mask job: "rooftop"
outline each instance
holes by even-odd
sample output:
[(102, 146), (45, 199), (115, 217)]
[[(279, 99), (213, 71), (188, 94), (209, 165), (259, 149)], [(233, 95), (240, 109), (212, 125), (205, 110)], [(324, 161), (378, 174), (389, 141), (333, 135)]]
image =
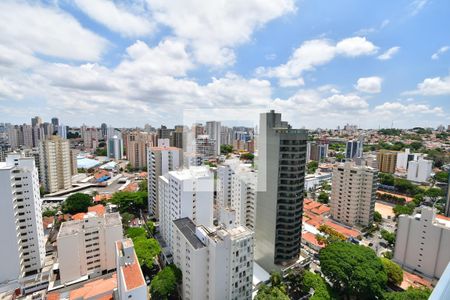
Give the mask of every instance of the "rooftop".
[[(133, 249), (134, 259), (132, 263), (126, 264), (120, 266), (120, 271), (122, 272), (125, 285), (125, 287), (128, 291), (145, 285), (145, 283), (142, 272), (137, 257)], [(134, 247), (131, 239), (125, 239), (117, 242), (116, 241), (116, 245), (119, 255), (123, 255), (124, 248), (130, 248)]]
[(116, 272), (109, 278), (103, 278), (92, 281), (86, 283), (80, 287), (76, 286), (76, 288), (63, 291), (55, 291), (48, 294), (47, 297), (48, 300), (58, 300), (62, 299), (66, 300), (90, 299), (107, 300), (113, 300), (113, 290), (117, 287), (117, 283)]
[(186, 217), (184, 218), (178, 219), (173, 221), (175, 225), (195, 249), (199, 249), (205, 247), (205, 246), (201, 241), (196, 235), (196, 228), (195, 224), (188, 218)]

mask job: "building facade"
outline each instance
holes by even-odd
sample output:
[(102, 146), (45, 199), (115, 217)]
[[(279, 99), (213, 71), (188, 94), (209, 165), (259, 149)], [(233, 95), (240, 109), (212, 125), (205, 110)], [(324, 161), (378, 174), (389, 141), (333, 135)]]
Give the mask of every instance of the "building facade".
[(395, 173), (396, 169), (397, 159), (397, 151), (381, 150), (377, 153), (377, 159), (378, 163), (379, 171), (385, 173), (391, 173), (391, 174)]
[(214, 148), (214, 156), (216, 156), (220, 155), (221, 151), (220, 152), (221, 142), (220, 144), (221, 138), (221, 122), (215, 121), (209, 121), (207, 122), (206, 123), (206, 133), (209, 137), (211, 139), (215, 141)]
[(409, 162), (408, 166), (407, 179), (414, 182), (423, 183), (427, 183), (430, 178), (432, 173), (433, 161), (431, 160), (427, 160), (420, 158), (418, 160), (414, 160)]
[(363, 156), (363, 139), (361, 136), (360, 139), (347, 141), (345, 153), (346, 153), (345, 158), (349, 159), (362, 158)]
[(123, 141), (120, 135), (115, 135), (109, 138), (108, 137), (107, 150), (107, 154), (108, 158), (111, 158), (117, 160), (123, 159)]
[(255, 232), (256, 244), (255, 261), (268, 272), (282, 268), (296, 261), (300, 253), (300, 244), (302, 211), (304, 194), (304, 181), (306, 158), (306, 150), (307, 130), (293, 129), (288, 123), (281, 120), (281, 114), (271, 111), (260, 115), (260, 121), (258, 143), (258, 172), (256, 218)]
[(127, 143), (126, 144), (126, 151), (127, 159), (133, 169), (142, 169), (147, 167), (147, 149), (150, 147), (157, 146), (152, 143), (154, 142), (153, 135), (146, 132), (134, 131), (126, 134)]
[(350, 162), (346, 162), (335, 167), (333, 171), (332, 180), (332, 190), (330, 200), (331, 215), (333, 219), (350, 226), (358, 225), (367, 226), (372, 224), (376, 197), (377, 182), (378, 178), (378, 173), (375, 169), (365, 166), (357, 166)]
[(38, 173), (34, 163), (34, 159), (22, 157), (18, 154), (11, 154), (7, 156), (6, 162), (0, 163), (0, 228), (2, 228), (2, 233), (0, 236), (0, 242), (2, 246), (2, 255), (0, 259), (0, 283), (14, 281), (30, 274), (34, 274), (40, 271), (43, 265), (45, 256), (44, 231), (42, 221), (41, 201), (39, 189), (39, 184)]

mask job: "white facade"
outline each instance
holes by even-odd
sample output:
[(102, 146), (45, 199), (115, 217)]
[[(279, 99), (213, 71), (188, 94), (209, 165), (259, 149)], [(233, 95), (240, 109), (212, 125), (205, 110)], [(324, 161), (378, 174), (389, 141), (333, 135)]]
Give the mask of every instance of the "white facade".
[(160, 229), (163, 239), (168, 245), (170, 252), (173, 253), (173, 220), (185, 217), (192, 219), (194, 223), (203, 225), (209, 228), (213, 227), (213, 208), (214, 178), (212, 173), (208, 167), (192, 167), (189, 169), (168, 172), (166, 175), (160, 177), (159, 184), (159, 211)]
[(183, 276), (182, 285), (182, 296), (184, 300), (193, 299), (215, 299), (219, 300), (234, 299), (251, 299), (252, 291), (254, 241), (253, 232), (242, 226), (229, 229), (222, 229), (210, 230), (203, 226), (197, 226), (188, 218), (183, 218), (174, 221), (174, 262), (182, 271)]
[(46, 191), (50, 193), (56, 192), (59, 190), (71, 188), (71, 158), (69, 145), (69, 141), (53, 135), (50, 139), (41, 142), (39, 150), (40, 152), (40, 179)]
[(237, 159), (234, 159), (225, 161), (224, 165), (218, 167), (217, 172), (217, 200), (221, 208), (228, 208), (234, 210), (236, 213), (236, 224), (245, 226), (253, 230), (255, 225), (256, 199), (257, 172), (248, 164), (243, 164)]
[(410, 152), (410, 149), (407, 148), (403, 151), (405, 152), (398, 152), (397, 157), (396, 168), (397, 170), (406, 172), (406, 171), (408, 168), (409, 161), (414, 160), (416, 160), (417, 156), (417, 155)]
[(131, 299), (139, 300), (144, 299), (142, 300), (148, 299), (148, 289), (134, 249), (133, 243), (131, 239), (123, 239), (115, 242), (115, 252), (117, 272), (117, 285), (118, 299), (124, 300)]
[(432, 170), (433, 161), (431, 160), (427, 160), (419, 158), (419, 160), (415, 161), (410, 161), (408, 165), (407, 179), (414, 182), (426, 183), (431, 176)]
[(41, 200), (39, 190), (39, 184), (38, 173), (33, 158), (24, 158), (17, 154), (11, 154), (7, 156), (6, 162), (0, 163), (0, 227), (2, 231), (0, 238), (0, 243), (2, 246), (2, 254), (0, 260), (0, 284), (4, 282), (13, 281), (32, 273), (39, 272), (43, 264), (45, 255), (44, 232), (42, 222)]
[(106, 214), (102, 217), (90, 212), (85, 215), (83, 220), (79, 220), (69, 221), (62, 223), (57, 239), (58, 258), (61, 283), (67, 283), (79, 279), (84, 276), (89, 275), (94, 276), (102, 274), (102, 271), (112, 270), (116, 268), (115, 251), (115, 242), (123, 238), (122, 224), (119, 213)]
[(168, 147), (151, 147), (147, 152), (148, 156), (147, 158), (148, 180), (148, 202), (150, 215), (157, 217), (159, 216), (159, 201), (158, 180), (159, 176), (167, 174), (170, 171), (176, 170), (182, 166), (182, 162), (183, 158), (182, 153), (182, 149), (173, 147), (166, 146)]
[(109, 138), (108, 137), (107, 150), (107, 154), (108, 158), (113, 158), (111, 159), (119, 160), (123, 158), (123, 140), (121, 136), (119, 135), (115, 135)]
[(436, 212), (433, 208), (422, 206), (421, 213), (414, 216), (400, 215), (398, 223), (394, 256), (393, 260), (403, 267), (420, 273), (430, 278), (440, 278), (450, 260), (450, 221), (436, 217)]
[(317, 174), (313, 174), (305, 176), (305, 190), (307, 191), (311, 190), (315, 190), (317, 186), (319, 186), (324, 182), (330, 181), (332, 177), (332, 173), (319, 173)]
[(362, 166), (357, 166), (350, 162), (338, 165), (334, 168), (332, 178), (332, 190), (330, 200), (331, 216), (336, 220), (350, 226), (359, 225), (367, 226), (373, 222), (373, 218), (376, 195), (377, 183), (378, 174), (376, 170), (370, 167)]
[(215, 145), (214, 154), (216, 156), (220, 155), (221, 139), (221, 122), (213, 121), (209, 121), (207, 122), (206, 123), (206, 133), (209, 137), (211, 139), (215, 141)]

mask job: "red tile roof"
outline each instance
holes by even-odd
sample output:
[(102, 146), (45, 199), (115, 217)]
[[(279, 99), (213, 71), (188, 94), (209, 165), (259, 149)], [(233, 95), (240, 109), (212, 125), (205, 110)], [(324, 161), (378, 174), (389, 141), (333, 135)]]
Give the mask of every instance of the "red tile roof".
[(415, 274), (410, 273), (404, 270), (403, 271), (403, 281), (400, 286), (402, 288), (406, 290), (407, 288), (411, 286), (415, 288), (425, 287), (429, 288), (433, 287), (432, 286), (431, 282)]
[(341, 233), (347, 237), (351, 237), (355, 238), (361, 234), (360, 232), (354, 229), (351, 229), (335, 223), (329, 220), (325, 222), (325, 225), (332, 227), (334, 229), (340, 233)]
[(129, 184), (124, 188), (123, 192), (124, 191), (133, 192), (137, 191), (139, 187), (138, 185), (139, 184), (134, 182)]
[(104, 215), (106, 211), (106, 209), (102, 204), (98, 204), (98, 205), (88, 207), (88, 212), (94, 212), (98, 215), (96, 216), (100, 216), (100, 217)]
[(94, 202), (108, 201), (112, 198), (112, 194), (99, 194), (94, 197)]
[(76, 214), (71, 216), (72, 220), (82, 220), (84, 219), (85, 213), (78, 213)]
[(317, 240), (316, 236), (313, 234), (309, 232), (306, 231), (302, 233), (302, 239), (306, 240), (307, 242), (312, 244), (318, 247), (322, 248), (326, 245), (323, 244), (320, 244)]
[(135, 254), (135, 259), (133, 264), (127, 265), (121, 267), (122, 272), (123, 272), (125, 283), (127, 290), (131, 290), (141, 286), (146, 284), (145, 283), (140, 266), (138, 262), (138, 258)]

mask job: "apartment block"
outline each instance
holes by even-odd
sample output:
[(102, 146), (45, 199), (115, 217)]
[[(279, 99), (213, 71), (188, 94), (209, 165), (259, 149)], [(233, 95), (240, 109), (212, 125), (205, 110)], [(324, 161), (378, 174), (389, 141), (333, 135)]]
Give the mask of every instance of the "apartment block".
[(221, 139), (221, 122), (213, 121), (206, 122), (205, 130), (206, 128), (206, 133), (209, 137), (211, 139), (215, 141), (214, 148), (214, 156), (216, 156), (220, 155)]
[(427, 160), (420, 158), (417, 160), (409, 161), (407, 175), (407, 179), (414, 182), (423, 183), (427, 183), (430, 178), (432, 173), (433, 161), (431, 160)]
[(372, 224), (376, 195), (378, 172), (373, 168), (365, 166), (358, 166), (350, 162), (346, 162), (337, 166), (333, 169), (332, 182), (332, 189), (330, 201), (331, 215), (334, 219), (344, 224), (351, 226), (357, 225), (367, 226)]
[(377, 159), (378, 163), (379, 171), (385, 173), (391, 173), (391, 174), (395, 173), (396, 169), (397, 159), (397, 151), (381, 150), (377, 153)]
[(121, 137), (119, 133), (108, 138), (107, 143), (107, 154), (108, 158), (111, 158), (117, 160), (123, 159), (123, 155), (124, 149), (122, 137)]
[(117, 272), (117, 289), (118, 299), (135, 299), (137, 300), (142, 299), (149, 299), (148, 290), (137, 256), (134, 249), (134, 245), (131, 239), (123, 239), (115, 242), (115, 253)]
[(357, 140), (351, 140), (347, 141), (346, 145), (345, 156), (348, 159), (362, 158), (363, 156), (363, 138), (362, 136)]
[(150, 147), (156, 146), (154, 143), (154, 137), (151, 133), (137, 131), (133, 131), (126, 134), (125, 136), (127, 141), (126, 144), (126, 155), (129, 162), (132, 168), (138, 169), (142, 169), (147, 167), (147, 149)]
[(158, 218), (159, 214), (159, 186), (158, 182), (159, 176), (167, 174), (170, 171), (176, 170), (183, 166), (183, 156), (182, 149), (171, 147), (150, 147), (148, 151), (147, 165), (148, 177), (148, 202), (150, 215)]
[(182, 218), (174, 221), (174, 262), (182, 271), (183, 276), (182, 285), (182, 296), (184, 300), (195, 299), (252, 299), (252, 291), (254, 241), (253, 232), (242, 226), (229, 229), (220, 228), (211, 229), (196, 224), (188, 218)]
[(75, 220), (62, 223), (57, 238), (58, 259), (60, 276), (61, 283), (67, 283), (88, 276), (92, 277), (101, 275), (105, 271), (116, 270), (116, 246), (115, 242), (123, 238), (122, 223), (119, 213), (114, 213), (98, 215), (94, 212), (87, 212), (82, 220)]
[(450, 262), (450, 251), (447, 250), (450, 248), (450, 222), (447, 218), (437, 215), (434, 208), (422, 206), (421, 212), (412, 216), (404, 215), (399, 216), (398, 223), (394, 255), (393, 260), (404, 268), (417, 272), (430, 278), (440, 278), (449, 262)]
[(167, 244), (171, 253), (173, 253), (173, 220), (186, 217), (190, 218), (195, 224), (201, 224), (211, 229), (213, 225), (214, 177), (208, 167), (201, 166), (177, 171), (170, 171), (165, 175), (159, 177), (159, 217), (161, 234), (164, 240)]
[(237, 159), (231, 159), (224, 162), (225, 163), (217, 168), (217, 201), (222, 208), (228, 208), (234, 210), (236, 213), (235, 220), (236, 224), (243, 225), (250, 229), (255, 230), (256, 196), (257, 172), (248, 164), (243, 164)]
[(45, 190), (50, 193), (52, 193), (63, 189), (67, 189), (71, 187), (71, 161), (71, 157), (69, 145), (69, 141), (61, 138), (58, 136), (53, 136), (49, 139), (41, 142), (39, 150), (40, 152), (40, 178)]
[(34, 163), (34, 159), (22, 157), (18, 154), (11, 154), (6, 157), (6, 162), (0, 162), (0, 227), (2, 230), (0, 237), (0, 243), (2, 246), (2, 255), (0, 259), (0, 283), (18, 280), (20, 278), (39, 272), (43, 264), (45, 256), (45, 246), (41, 207), (42, 203), (40, 198), (38, 173)]
[(304, 182), (306, 158), (306, 150), (307, 130), (294, 129), (286, 122), (281, 120), (281, 114), (271, 111), (260, 115), (260, 131), (258, 139), (258, 158), (257, 163), (258, 169), (256, 217), (255, 232), (256, 244), (255, 261), (268, 272), (281, 269), (297, 261), (300, 253), (300, 244), (302, 211), (304, 194)]

